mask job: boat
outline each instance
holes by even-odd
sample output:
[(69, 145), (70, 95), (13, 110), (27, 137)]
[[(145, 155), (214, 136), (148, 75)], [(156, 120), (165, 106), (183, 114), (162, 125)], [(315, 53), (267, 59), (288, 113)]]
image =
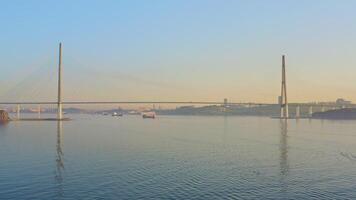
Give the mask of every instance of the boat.
[(140, 115), (141, 113), (137, 111), (132, 110), (131, 112), (130, 110), (128, 114), (133, 115)]
[(113, 115), (111, 116), (124, 116), (122, 115), (124, 114), (115, 112), (111, 114)]
[(142, 115), (143, 118), (148, 118), (155, 119), (156, 115), (156, 113), (154, 112), (143, 112)]
[(4, 124), (9, 121), (10, 121), (10, 119), (8, 113), (4, 110), (0, 110), (0, 123)]

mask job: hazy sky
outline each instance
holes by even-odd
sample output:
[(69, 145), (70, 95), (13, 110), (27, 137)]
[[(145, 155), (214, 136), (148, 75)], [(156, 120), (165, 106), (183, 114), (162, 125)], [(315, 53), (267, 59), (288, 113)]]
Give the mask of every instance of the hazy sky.
[(220, 101), (224, 98), (234, 101), (276, 102), (280, 93), (281, 67), (281, 55), (286, 53), (288, 94), (290, 102), (321, 101), (334, 100), (340, 96), (356, 102), (356, 0), (292, 0), (288, 1), (236, 0), (174, 0), (78, 1), (14, 1), (1, 1), (0, 12), (0, 96), (1, 100), (53, 100), (56, 96), (56, 75), (58, 43), (63, 41), (64, 93), (64, 100), (182, 100), (190, 101), (207, 100)]

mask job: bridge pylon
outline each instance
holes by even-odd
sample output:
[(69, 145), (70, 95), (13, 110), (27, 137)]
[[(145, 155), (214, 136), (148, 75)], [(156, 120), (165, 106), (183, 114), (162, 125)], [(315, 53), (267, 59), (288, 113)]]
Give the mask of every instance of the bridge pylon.
[(282, 55), (282, 76), (281, 93), (281, 100), (280, 104), (281, 108), (280, 109), (280, 117), (284, 119), (290, 118), (289, 117), (288, 103), (287, 96), (286, 78), (285, 61), (285, 55)]
[(57, 118), (58, 120), (62, 120), (63, 119), (62, 106), (62, 76), (61, 78), (62, 72), (62, 45), (63, 44), (59, 43), (59, 55), (58, 72), (58, 96), (57, 107)]

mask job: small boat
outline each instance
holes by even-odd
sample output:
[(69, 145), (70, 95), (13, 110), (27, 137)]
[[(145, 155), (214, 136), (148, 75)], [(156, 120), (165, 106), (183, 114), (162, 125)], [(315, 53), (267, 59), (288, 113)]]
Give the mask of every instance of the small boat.
[(156, 115), (156, 113), (154, 112), (145, 112), (143, 113), (142, 114), (143, 119), (144, 118), (148, 118), (155, 119)]
[(108, 115), (110, 113), (104, 112), (103, 111), (102, 115)]
[(0, 110), (0, 123), (2, 124), (6, 124), (9, 120), (10, 122), (10, 119), (8, 113), (4, 110)]
[(124, 114), (115, 112), (111, 114), (113, 115), (111, 116), (124, 116), (122, 115)]

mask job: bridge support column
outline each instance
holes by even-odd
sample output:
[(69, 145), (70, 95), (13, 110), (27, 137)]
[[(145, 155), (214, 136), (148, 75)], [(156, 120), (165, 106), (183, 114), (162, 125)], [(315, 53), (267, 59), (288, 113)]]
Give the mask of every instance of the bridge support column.
[(57, 111), (57, 118), (58, 120), (62, 120), (63, 116), (62, 109), (62, 90), (61, 86), (62, 82), (61, 83), (62, 65), (62, 45), (60, 42), (59, 47), (59, 56), (58, 73), (58, 94)]
[(287, 97), (286, 77), (285, 64), (285, 57), (286, 56), (282, 55), (282, 77), (281, 94), (281, 100), (280, 104), (281, 106), (281, 110), (280, 117), (285, 119), (289, 118), (288, 102)]
[(311, 116), (312, 118), (313, 112), (313, 107), (311, 105), (309, 108), (309, 114), (308, 112), (310, 118)]
[(297, 119), (300, 118), (300, 106), (297, 106), (296, 109), (296, 117)]
[(17, 119), (20, 119), (20, 108), (21, 110), (20, 105), (17, 105), (16, 114), (17, 112)]

